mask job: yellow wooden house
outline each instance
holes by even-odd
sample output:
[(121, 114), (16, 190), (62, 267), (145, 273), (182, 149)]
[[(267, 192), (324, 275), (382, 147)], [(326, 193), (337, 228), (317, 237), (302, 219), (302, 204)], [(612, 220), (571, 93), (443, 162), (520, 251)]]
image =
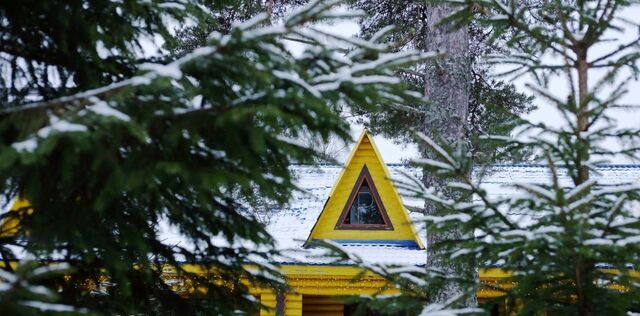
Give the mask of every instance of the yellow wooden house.
[[(387, 283), (381, 276), (368, 272), (364, 278), (356, 278), (363, 270), (353, 265), (335, 265), (328, 259), (318, 255), (322, 250), (314, 248), (314, 243), (320, 240), (330, 240), (341, 245), (343, 249), (365, 261), (375, 264), (390, 264), (424, 266), (426, 260), (425, 231), (415, 226), (405, 205), (393, 182), (393, 176), (408, 172), (416, 172), (416, 168), (399, 165), (393, 167), (394, 175), (383, 161), (371, 135), (365, 129), (359, 137), (344, 166), (296, 166), (292, 168), (299, 186), (305, 191), (296, 195), (287, 209), (275, 211), (267, 229), (276, 239), (286, 258), (277, 260), (293, 292), (279, 295), (266, 289), (254, 289), (255, 293), (270, 310), (262, 310), (260, 315), (350, 315), (352, 306), (345, 304), (344, 298), (351, 296), (381, 294), (398, 294), (398, 290), (394, 286), (381, 291)], [(481, 279), (485, 282), (495, 282), (506, 276), (500, 269), (481, 270)], [(483, 300), (497, 296), (501, 293), (486, 290), (478, 293), (478, 299)]]
[[(394, 185), (394, 180), (409, 175), (420, 178), (421, 169), (402, 164), (388, 165), (384, 163), (371, 135), (365, 129), (359, 137), (344, 166), (331, 165), (317, 166), (292, 166), (292, 172), (296, 175), (298, 185), (303, 191), (294, 195), (289, 207), (283, 210), (274, 210), (267, 228), (278, 242), (280, 247), (289, 256), (276, 260), (294, 292), (283, 294), (276, 294), (266, 289), (254, 289), (255, 293), (270, 309), (261, 311), (260, 315), (351, 315), (351, 306), (345, 303), (345, 297), (378, 294), (398, 294), (399, 290), (392, 286), (386, 288), (387, 282), (382, 277), (368, 272), (364, 278), (356, 278), (363, 270), (353, 265), (336, 265), (326, 258), (316, 255), (322, 251), (313, 247), (316, 240), (330, 240), (341, 245), (342, 248), (367, 263), (424, 267), (426, 260), (426, 231), (424, 227), (417, 227), (412, 218), (421, 214), (411, 214), (406, 206), (422, 207), (424, 202), (403, 199)], [(483, 181), (484, 187), (492, 197), (507, 196), (516, 193), (510, 185), (516, 182), (543, 183), (549, 180), (549, 169), (543, 165), (519, 164), (493, 165), (491, 174)], [(599, 183), (631, 183), (640, 180), (640, 165), (622, 165), (598, 166)], [(505, 281), (510, 274), (500, 269), (487, 267), (479, 271), (480, 283), (509, 287)], [(501, 297), (504, 293), (482, 286), (477, 294), (479, 303)], [(559, 181), (571, 181), (565, 170), (559, 171)], [(495, 305), (492, 314), (501, 314), (505, 311)]]

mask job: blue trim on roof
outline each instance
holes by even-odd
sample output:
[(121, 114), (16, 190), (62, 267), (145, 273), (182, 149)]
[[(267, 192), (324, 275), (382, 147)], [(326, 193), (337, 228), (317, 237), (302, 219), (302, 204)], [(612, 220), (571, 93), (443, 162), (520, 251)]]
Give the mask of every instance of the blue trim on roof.
[[(502, 164), (497, 164), (489, 165), (489, 168), (499, 167), (524, 168), (547, 168), (550, 166), (546, 164), (532, 163), (506, 163)], [(595, 167), (599, 169), (640, 169), (640, 164), (596, 164)], [(558, 163), (557, 167), (563, 168), (565, 166)]]
[(350, 244), (367, 245), (390, 246), (394, 246), (412, 248), (419, 248), (418, 244), (413, 240), (331, 240), (341, 244)]
[[(546, 164), (534, 163), (499, 163), (497, 164), (489, 165), (489, 167), (501, 167), (524, 168), (546, 168), (549, 166)], [(628, 164), (597, 164), (595, 167), (605, 169), (640, 169), (640, 164), (634, 164), (630, 163)], [(341, 168), (345, 166), (338, 164), (325, 163), (313, 164), (297, 164), (295, 163), (291, 166), (308, 167), (332, 167)], [(410, 163), (387, 163), (386, 165), (390, 167), (419, 167), (418, 165)], [(563, 167), (562, 165), (558, 165), (555, 167)]]

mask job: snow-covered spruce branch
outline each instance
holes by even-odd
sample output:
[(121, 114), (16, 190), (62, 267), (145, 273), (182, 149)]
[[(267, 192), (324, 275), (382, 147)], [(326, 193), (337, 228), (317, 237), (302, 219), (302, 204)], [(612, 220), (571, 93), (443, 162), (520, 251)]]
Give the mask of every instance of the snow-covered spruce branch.
[[(334, 0), (328, 1), (316, 0), (303, 7), (296, 10), (280, 25), (258, 26), (269, 19), (267, 13), (259, 14), (244, 22), (234, 24), (230, 34), (225, 35), (215, 32), (209, 36), (210, 42), (208, 46), (198, 48), (178, 59), (165, 65), (145, 63), (138, 66), (143, 74), (112, 84), (98, 88), (80, 92), (76, 94), (42, 102), (31, 103), (0, 110), (0, 114), (7, 114), (46, 109), (62, 106), (77, 105), (86, 105), (91, 97), (106, 97), (116, 93), (120, 90), (148, 84), (153, 80), (159, 77), (166, 77), (179, 80), (183, 75), (181, 69), (184, 65), (241, 43), (258, 42), (264, 38), (274, 38), (283, 36), (287, 34), (299, 34), (303, 25), (315, 21), (325, 12), (341, 3), (341, 0)], [(417, 52), (395, 56), (389, 54), (386, 59), (376, 64), (362, 63), (360, 67), (368, 67), (376, 65), (382, 67), (391, 67), (421, 60), (427, 58), (431, 58), (433, 54), (421, 54)], [(355, 46), (381, 52), (387, 50), (387, 46), (377, 44), (379, 37), (369, 40), (353, 39), (331, 34), (311, 28), (312, 32), (325, 36), (329, 36), (349, 43)], [(309, 44), (321, 45), (323, 39), (317, 36), (310, 37)], [(342, 15), (331, 15), (332, 19), (349, 17), (353, 14), (346, 13)], [(355, 69), (354, 73), (359, 73), (362, 69)], [(390, 76), (383, 81), (392, 80)], [(240, 37), (233, 34), (240, 32)]]
[[(456, 182), (449, 183), (449, 187), (465, 191), (470, 195), (478, 197), (483, 205), (473, 205), (470, 208), (468, 203), (455, 203), (447, 198), (433, 194), (432, 190), (421, 185), (417, 188), (411, 189), (407, 188), (406, 185), (400, 184), (406, 190), (413, 191), (415, 197), (427, 199), (444, 207), (454, 209), (458, 211), (465, 211), (473, 215), (474, 210), (480, 207), (491, 210), (505, 225), (512, 228), (518, 227), (504, 216), (497, 205), (488, 198), (487, 193), (482, 187), (471, 178), (473, 176), (467, 171), (458, 166), (462, 166), (469, 165), (464, 161), (470, 158), (466, 156), (454, 156), (453, 152), (449, 152), (440, 146), (430, 137), (422, 133), (416, 133), (421, 141), (425, 142), (427, 147), (438, 153), (443, 161), (427, 159), (417, 159), (415, 163), (422, 166), (426, 166), (440, 175), (452, 179)], [(431, 217), (424, 219), (430, 222), (435, 222), (442, 219)], [(458, 216), (450, 219), (460, 219)]]
[(51, 263), (44, 265), (36, 261), (22, 260), (17, 266), (16, 270), (12, 272), (0, 269), (0, 312), (10, 314), (32, 313), (35, 311), (45, 313), (64, 313), (67, 315), (82, 315), (90, 313), (87, 309), (74, 307), (70, 305), (57, 303), (58, 299), (58, 294), (50, 288), (36, 284), (54, 277), (58, 277), (71, 271), (70, 265), (63, 263)]
[[(116, 110), (117, 104), (107, 101), (117, 97), (122, 91), (140, 90), (155, 83), (158, 79), (167, 79), (179, 90), (175, 94), (186, 93), (189, 86), (198, 88), (202, 83), (185, 72), (185, 67), (193, 67), (193, 64), (201, 60), (225, 58), (222, 52), (231, 51), (241, 46), (255, 45), (262, 50), (257, 53), (298, 61), (278, 44), (269, 44), (289, 34), (306, 35), (316, 48), (327, 49), (323, 43), (326, 33), (312, 28), (300, 31), (302, 24), (314, 21), (313, 16), (309, 15), (302, 19), (292, 17), (280, 25), (259, 26), (268, 19), (268, 15), (262, 14), (242, 23), (234, 24), (231, 32), (226, 35), (211, 33), (207, 46), (198, 48), (178, 59), (165, 65), (159, 64), (143, 64), (138, 67), (143, 73), (137, 76), (100, 88), (53, 100), (7, 109), (0, 114), (17, 114), (32, 111), (50, 111), (60, 116), (71, 116), (85, 107), (100, 108), (100, 111), (91, 111), (100, 114), (111, 113), (110, 116), (118, 118), (128, 117), (123, 112)], [(298, 86), (318, 99), (325, 97), (323, 93), (334, 93), (345, 83), (351, 83), (362, 86), (376, 86), (381, 97), (387, 95), (389, 104), (401, 104), (396, 92), (389, 90), (387, 85), (400, 83), (390, 70), (397, 67), (434, 57), (436, 54), (416, 52), (385, 53), (387, 47), (376, 42), (383, 35), (378, 33), (376, 38), (369, 40), (343, 38), (335, 36), (355, 47), (350, 54), (345, 56), (335, 53), (326, 62), (321, 59), (317, 63), (342, 65), (336, 69), (327, 69), (322, 73), (305, 78), (291, 69), (272, 69), (270, 74), (279, 79)], [(272, 95), (262, 91), (239, 91), (244, 94), (233, 100), (217, 100), (236, 106), (247, 104), (259, 104)], [(336, 1), (315, 1), (306, 8), (299, 10), (300, 14), (319, 14), (335, 5)], [(181, 115), (192, 111), (201, 112), (213, 108), (205, 103), (170, 112), (164, 111), (165, 115)], [(33, 149), (33, 139), (29, 139), (16, 144), (15, 148)], [(364, 52), (373, 50), (379, 55), (374, 59), (364, 59)], [(70, 123), (63, 119), (51, 119), (49, 125), (53, 124), (57, 121)], [(58, 128), (58, 132), (82, 130)], [(283, 93), (275, 97), (287, 97)], [(407, 97), (416, 97), (405, 92)], [(360, 55), (354, 55), (356, 51), (361, 51)]]
[[(227, 47), (238, 44), (231, 35), (222, 35), (218, 33), (213, 33), (210, 37), (217, 40), (215, 44), (204, 47), (197, 48), (188, 54), (166, 65), (145, 63), (140, 65), (139, 68), (144, 74), (127, 79), (109, 85), (48, 101), (27, 104), (0, 110), (0, 114), (5, 114), (18, 113), (27, 111), (48, 109), (52, 107), (71, 105), (84, 105), (89, 102), (89, 98), (99, 97), (116, 93), (122, 89), (135, 87), (141, 85), (148, 85), (154, 79), (158, 77), (167, 77), (179, 80), (182, 76), (181, 68), (186, 64), (195, 60), (212, 54)], [(264, 36), (272, 36), (284, 34), (287, 30), (279, 27), (269, 26), (247, 34), (247, 38), (241, 38), (243, 41), (252, 39), (256, 40)], [(261, 14), (245, 22), (235, 25), (236, 29), (240, 31), (247, 31), (262, 22), (266, 21), (269, 17), (265, 14)]]

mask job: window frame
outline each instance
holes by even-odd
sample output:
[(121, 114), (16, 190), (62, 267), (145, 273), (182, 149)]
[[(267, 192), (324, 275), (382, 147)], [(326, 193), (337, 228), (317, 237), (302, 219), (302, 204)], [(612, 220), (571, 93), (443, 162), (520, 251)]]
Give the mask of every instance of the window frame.
[[(393, 230), (393, 226), (390, 221), (383, 203), (378, 193), (377, 189), (365, 164), (359, 175), (339, 218), (334, 229), (339, 230)], [(358, 195), (358, 193), (365, 180), (374, 201), (378, 207), (378, 211), (383, 219), (384, 224), (351, 224), (345, 223), (347, 217)]]

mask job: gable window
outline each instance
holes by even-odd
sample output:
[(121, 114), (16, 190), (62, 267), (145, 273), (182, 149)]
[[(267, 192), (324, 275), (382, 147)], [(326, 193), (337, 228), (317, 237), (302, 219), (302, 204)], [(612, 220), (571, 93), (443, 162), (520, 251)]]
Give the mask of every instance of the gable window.
[(384, 206), (381, 201), (366, 165), (364, 165), (362, 170), (350, 195), (339, 219), (335, 229), (373, 229), (392, 230), (393, 228), (387, 215)]
[(348, 214), (345, 218), (344, 224), (378, 224), (383, 225), (385, 224), (380, 212), (379, 208), (372, 194), (367, 182), (365, 181), (361, 185), (354, 202), (351, 207)]

